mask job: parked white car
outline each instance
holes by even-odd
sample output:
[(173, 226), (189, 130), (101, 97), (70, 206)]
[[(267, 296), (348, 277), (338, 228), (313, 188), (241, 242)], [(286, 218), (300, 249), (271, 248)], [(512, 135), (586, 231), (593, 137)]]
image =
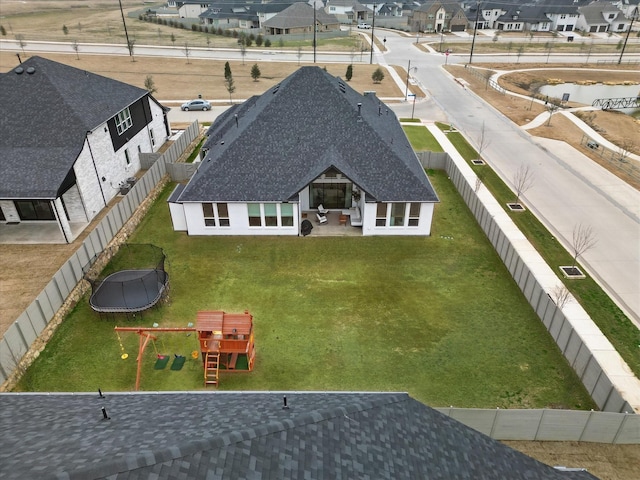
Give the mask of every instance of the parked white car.
[(371, 29), (371, 25), (370, 25), (366, 23), (359, 23), (357, 27), (359, 29)]

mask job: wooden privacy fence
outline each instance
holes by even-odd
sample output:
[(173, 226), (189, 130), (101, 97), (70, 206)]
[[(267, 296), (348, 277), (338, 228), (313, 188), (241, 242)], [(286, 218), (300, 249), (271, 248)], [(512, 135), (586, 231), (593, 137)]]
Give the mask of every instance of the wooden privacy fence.
[(190, 144), (199, 135), (200, 129), (197, 120), (187, 128), (162, 155), (148, 154), (142, 156), (141, 160), (143, 164), (153, 161), (152, 165), (146, 165), (147, 171), (135, 184), (132, 188), (108, 213), (90, 234), (86, 238), (75, 253), (64, 263), (44, 289), (8, 329), (0, 341), (0, 384), (4, 383), (15, 370), (35, 340), (46, 327), (75, 288), (83, 278), (83, 268), (104, 250), (148, 195), (160, 182), (167, 172), (167, 165), (175, 163)]
[(574, 441), (617, 444), (640, 444), (640, 416), (630, 413), (622, 413), (543, 409), (519, 409), (497, 410), (457, 408), (449, 408), (435, 408), (440, 412), (472, 428), (497, 440), (505, 441), (512, 440), (535, 441)]

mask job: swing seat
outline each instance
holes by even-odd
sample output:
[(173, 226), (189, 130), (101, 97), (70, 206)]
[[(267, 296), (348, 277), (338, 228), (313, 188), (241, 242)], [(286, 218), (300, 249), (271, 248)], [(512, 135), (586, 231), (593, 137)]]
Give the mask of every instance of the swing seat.
[(161, 370), (165, 368), (169, 361), (170, 357), (169, 355), (158, 355), (154, 367), (154, 369), (159, 370)]

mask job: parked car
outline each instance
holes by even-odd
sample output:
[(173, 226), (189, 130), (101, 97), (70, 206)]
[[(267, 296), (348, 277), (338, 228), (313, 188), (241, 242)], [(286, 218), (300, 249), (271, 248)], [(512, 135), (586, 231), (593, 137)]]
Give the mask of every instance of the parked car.
[(371, 25), (370, 25), (366, 23), (359, 23), (357, 27), (359, 29), (371, 29)]
[(207, 111), (211, 109), (211, 105), (208, 101), (200, 99), (196, 99), (185, 103), (181, 107), (181, 111), (198, 110)]

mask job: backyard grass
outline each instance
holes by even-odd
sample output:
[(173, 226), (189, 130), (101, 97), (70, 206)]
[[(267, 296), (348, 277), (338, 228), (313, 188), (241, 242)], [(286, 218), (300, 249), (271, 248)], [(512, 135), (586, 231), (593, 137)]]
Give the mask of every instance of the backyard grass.
[[(585, 310), (633, 371), (636, 376), (640, 376), (640, 332), (611, 299), (591, 277), (578, 280), (565, 278), (559, 274), (560, 279)], [(487, 188), (503, 207), (513, 221), (528, 239), (553, 270), (562, 265), (573, 265), (573, 258), (562, 245), (553, 237), (539, 220), (529, 211), (513, 213), (506, 207), (506, 203), (515, 201), (515, 195), (490, 167), (474, 165), (471, 161), (479, 155), (459, 132), (447, 133), (448, 138), (465, 159)], [(437, 126), (444, 131), (448, 131), (449, 126), (441, 123)]]
[[(249, 310), (254, 316), (257, 357), (253, 373), (222, 374), (220, 390), (334, 390), (405, 391), (429, 405), (471, 407), (556, 407), (580, 409), (597, 408), (518, 289), (443, 171), (429, 173), (439, 196), (432, 237), (192, 237), (173, 231), (166, 200), (173, 186), (167, 187), (131, 237), (129, 243), (152, 243), (164, 248), (171, 285), (169, 301), (137, 318), (104, 319), (90, 310), (85, 295), (17, 386), (18, 391), (124, 391), (134, 389), (139, 335), (121, 332), (122, 350), (113, 326), (187, 326), (201, 309), (220, 309), (230, 312)], [(144, 354), (141, 390), (195, 390), (204, 388), (201, 363), (189, 355), (198, 348), (194, 333), (160, 333)], [(157, 354), (184, 355), (188, 359), (182, 371), (153, 370)]]
[(443, 152), (444, 151), (433, 135), (423, 126), (404, 125), (403, 128), (414, 150), (418, 152), (421, 151)]

